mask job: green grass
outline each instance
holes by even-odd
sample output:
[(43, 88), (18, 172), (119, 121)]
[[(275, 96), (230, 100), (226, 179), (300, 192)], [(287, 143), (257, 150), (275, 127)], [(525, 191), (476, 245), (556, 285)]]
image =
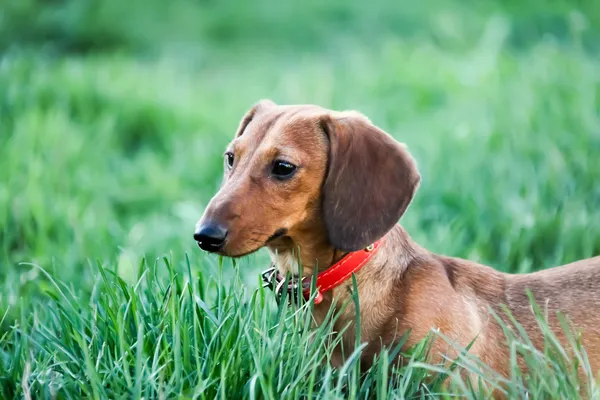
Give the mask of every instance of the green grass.
[[(442, 391), (440, 380), (429, 376), (436, 368), (423, 363), (426, 343), (410, 352), (408, 366), (388, 376), (396, 349), (386, 350), (362, 380), (353, 361), (340, 370), (329, 369), (323, 343), (334, 340), (327, 325), (315, 330), (308, 329), (309, 310), (277, 309), (271, 294), (260, 290), (258, 273), (269, 265), (264, 250), (232, 265), (201, 252), (190, 237), (195, 223), (220, 182), (223, 151), (244, 112), (258, 99), (268, 97), (280, 103), (315, 103), (335, 109), (357, 109), (407, 145), (416, 158), (424, 180), (402, 224), (420, 244), (435, 252), (468, 258), (511, 272), (528, 272), (600, 254), (600, 70), (597, 50), (600, 10), (595, 2), (542, 2), (486, 2), (473, 7), (449, 1), (399, 6), (377, 0), (368, 9), (338, 1), (277, 6), (266, 0), (243, 6), (235, 2), (194, 3), (178, 0), (167, 12), (159, 2), (148, 2), (146, 8), (112, 1), (46, 3), (30, 0), (5, 4), (0, 19), (0, 171), (0, 398), (260, 398), (421, 397)], [(523, 337), (507, 338), (531, 368), (527, 375), (515, 368), (507, 386), (511, 396), (538, 398), (574, 398), (579, 390), (599, 397), (595, 385), (579, 381), (574, 367), (586, 364), (584, 348), (571, 358), (549, 333), (546, 350), (534, 351)], [(496, 377), (464, 356), (457, 364), (475, 370), (490, 389)], [(451, 391), (476, 399), (480, 391), (457, 378)]]

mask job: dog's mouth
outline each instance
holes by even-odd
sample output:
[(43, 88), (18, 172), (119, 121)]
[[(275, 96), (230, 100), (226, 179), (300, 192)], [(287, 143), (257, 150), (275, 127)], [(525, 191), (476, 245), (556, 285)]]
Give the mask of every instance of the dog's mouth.
[(213, 243), (206, 241), (196, 241), (197, 244), (199, 248), (205, 251), (212, 253), (216, 253), (223, 248), (225, 242), (221, 243)]
[(283, 237), (287, 234), (288, 230), (287, 228), (279, 228), (266, 240), (265, 245), (266, 245), (275, 240)]
[(238, 253), (231, 253), (226, 251), (226, 247), (227, 241), (225, 240), (219, 243), (208, 241), (196, 241), (199, 248), (205, 251), (227, 257), (233, 258), (237, 258), (245, 256), (253, 253), (257, 251), (261, 248), (270, 244), (278, 239), (284, 238), (288, 231), (286, 228), (280, 228), (275, 231), (272, 235), (268, 237), (266, 241), (261, 245), (256, 247), (251, 250), (245, 251)]
[(207, 252), (225, 257), (234, 258), (240, 258), (251, 254), (261, 249), (264, 245), (264, 244), (250, 250), (244, 251), (237, 253), (228, 252), (225, 246), (226, 242), (221, 245), (213, 245), (209, 243), (204, 243), (197, 240), (197, 244), (199, 248)]

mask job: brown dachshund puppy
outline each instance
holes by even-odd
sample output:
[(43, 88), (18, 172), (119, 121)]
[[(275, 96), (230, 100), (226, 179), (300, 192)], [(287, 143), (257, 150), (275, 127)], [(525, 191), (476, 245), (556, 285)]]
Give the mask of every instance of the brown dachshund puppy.
[[(406, 346), (417, 343), (434, 328), (463, 348), (476, 338), (469, 351), (502, 375), (509, 374), (509, 351), (503, 331), (489, 311), (505, 305), (526, 331), (535, 347), (543, 348), (543, 339), (525, 290), (531, 289), (538, 305), (548, 310), (549, 323), (559, 339), (567, 343), (556, 312), (562, 310), (579, 330), (594, 373), (600, 370), (600, 257), (530, 274), (509, 275), (471, 261), (435, 255), (416, 244), (398, 223), (415, 194), (420, 178), (415, 162), (405, 147), (357, 112), (336, 112), (312, 105), (279, 106), (265, 99), (256, 105), (243, 117), (234, 139), (225, 151), (225, 180), (196, 227), (195, 238), (202, 249), (231, 257), (240, 257), (267, 246), (280, 273), (299, 274), (298, 260), (302, 263), (304, 276), (310, 276), (340, 262), (347, 254), (361, 251), (382, 238), (379, 247), (355, 272), (360, 303), (362, 341), (369, 342), (362, 359), (367, 365), (375, 354), (411, 330)], [(334, 299), (337, 306), (349, 300), (352, 279), (348, 278), (322, 294), (322, 299), (314, 307), (315, 320), (321, 324)], [(336, 323), (337, 330), (350, 325), (343, 335), (344, 352), (352, 351), (354, 344), (354, 307), (350, 303)], [(456, 354), (447, 341), (435, 340), (431, 355)], [(334, 364), (344, 361), (337, 349)]]

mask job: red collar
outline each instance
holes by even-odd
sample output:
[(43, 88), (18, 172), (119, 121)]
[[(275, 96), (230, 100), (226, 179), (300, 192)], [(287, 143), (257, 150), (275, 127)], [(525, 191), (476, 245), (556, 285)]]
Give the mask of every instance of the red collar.
[[(338, 286), (347, 279), (354, 273), (360, 270), (371, 258), (377, 252), (383, 240), (381, 239), (364, 249), (349, 253), (336, 263), (324, 271), (317, 275), (316, 284), (317, 295), (314, 300), (315, 304), (319, 304), (323, 299), (323, 293), (324, 293)], [(285, 277), (281, 276), (273, 266), (262, 274), (265, 285), (275, 291), (277, 298), (279, 299), (283, 291), (286, 281)], [(304, 300), (310, 299), (311, 295), (311, 278), (303, 278), (301, 282), (302, 292)], [(288, 282), (287, 292), (292, 295), (292, 299), (296, 299), (298, 286), (297, 282)]]

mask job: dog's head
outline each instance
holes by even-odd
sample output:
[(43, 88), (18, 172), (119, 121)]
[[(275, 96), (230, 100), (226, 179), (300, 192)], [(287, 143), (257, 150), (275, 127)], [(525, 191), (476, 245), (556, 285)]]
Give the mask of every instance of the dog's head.
[(421, 179), (415, 163), (405, 147), (357, 112), (337, 112), (311, 105), (280, 106), (265, 99), (254, 106), (242, 119), (234, 139), (224, 153), (224, 181), (218, 193), (213, 197), (197, 225), (194, 236), (202, 249), (232, 257), (237, 257), (254, 252), (264, 246), (284, 240), (297, 244), (299, 237), (325, 238), (334, 248), (344, 251), (354, 251), (365, 247), (386, 234), (399, 221), (412, 199)]

